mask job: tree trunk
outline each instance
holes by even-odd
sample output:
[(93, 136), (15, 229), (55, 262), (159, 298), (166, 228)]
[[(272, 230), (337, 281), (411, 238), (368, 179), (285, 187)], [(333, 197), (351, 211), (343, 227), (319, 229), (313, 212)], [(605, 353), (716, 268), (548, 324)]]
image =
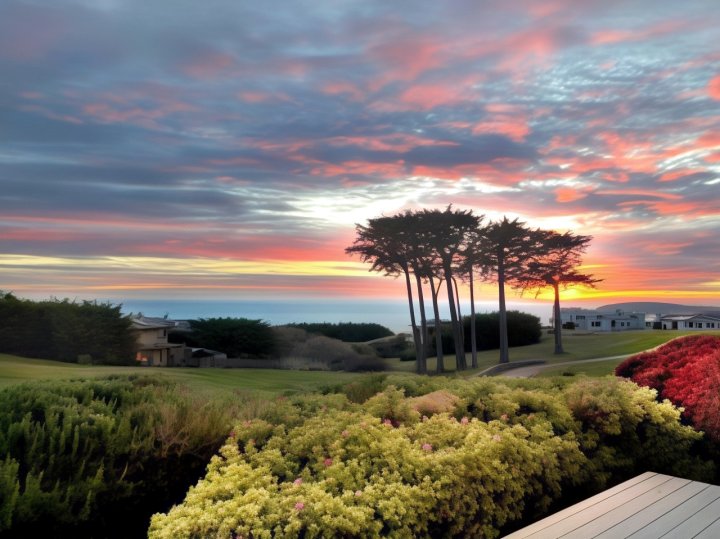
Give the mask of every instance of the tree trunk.
[(478, 368), (476, 333), (475, 319), (476, 319), (474, 299), (474, 283), (472, 265), (469, 270), (470, 298), (470, 330), (471, 352), (471, 368)]
[(431, 275), (430, 279), (433, 307), (435, 320), (434, 324), (435, 328), (435, 337), (437, 361), (436, 372), (439, 374), (444, 372), (444, 357), (442, 341), (442, 326), (440, 316), (438, 301), (438, 297), (442, 281), (439, 281), (437, 289), (435, 287), (434, 279)]
[(560, 310), (559, 283), (553, 283), (554, 293), (554, 330), (555, 354), (563, 354), (564, 352), (562, 344), (562, 338), (561, 334), (562, 328), (562, 323)]
[(505, 275), (504, 258), (501, 251), (498, 254), (498, 277), (499, 299), (499, 326), (500, 352), (499, 363), (509, 363), (507, 319), (507, 314), (505, 296)]
[(459, 338), (457, 309), (456, 311), (451, 270), (447, 265), (444, 269), (445, 275), (445, 282), (447, 290), (448, 300), (452, 326), (453, 335), (455, 346), (455, 351), (457, 370), (465, 370), (466, 367), (462, 344), (458, 342)]
[(459, 294), (459, 289), (456, 278), (453, 275), (453, 284), (455, 288), (455, 296), (457, 313), (458, 321), (458, 332), (459, 340), (462, 344), (462, 352), (463, 362), (464, 368), (467, 368), (467, 360), (465, 347), (464, 334), (464, 323), (462, 315)]
[(420, 341), (420, 333), (416, 322), (411, 282), (408, 267), (403, 268), (405, 276), (411, 322), (413, 338), (416, 349), (416, 359), (417, 363), (420, 363), (420, 355), (422, 352), (421, 347), (422, 343)]
[(415, 271), (416, 282), (418, 295), (418, 299), (421, 321), (421, 327), (420, 329), (422, 345), (421, 350), (421, 354), (416, 356), (418, 360), (416, 365), (418, 374), (427, 374), (428, 331), (424, 302), (424, 297), (422, 285), (422, 280), (419, 274)]

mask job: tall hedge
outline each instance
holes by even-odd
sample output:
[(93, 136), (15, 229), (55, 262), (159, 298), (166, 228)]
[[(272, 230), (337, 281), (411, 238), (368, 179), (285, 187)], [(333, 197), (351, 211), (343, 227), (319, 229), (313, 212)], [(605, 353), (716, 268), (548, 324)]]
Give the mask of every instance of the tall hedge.
[(342, 322), (336, 323), (322, 322), (320, 323), (295, 323), (287, 324), (287, 326), (302, 329), (312, 334), (317, 334), (347, 342), (359, 343), (391, 336), (395, 333), (386, 327), (376, 323), (362, 323)]
[(230, 357), (244, 357), (263, 358), (270, 357), (274, 352), (276, 345), (274, 334), (269, 323), (259, 319), (252, 319), (224, 317), (226, 318), (211, 318), (190, 321), (192, 331), (190, 337), (197, 346), (224, 352)]
[(90, 356), (93, 363), (122, 365), (135, 363), (136, 340), (131, 330), (131, 321), (120, 313), (121, 306), (88, 301), (50, 300), (37, 302), (20, 299), (8, 293), (0, 295), (0, 352), (29, 357), (76, 362), (80, 356)]
[[(218, 455), (211, 460), (206, 477), (188, 492), (184, 502), (165, 514), (154, 515), (149, 532), (150, 539), (217, 537), (495, 537), (522, 519), (548, 510), (554, 502), (584, 491), (591, 492), (649, 468), (695, 478), (711, 477), (713, 464), (693, 455), (693, 446), (701, 436), (679, 422), (679, 411), (668, 403), (656, 403), (653, 391), (611, 378), (555, 386), (550, 382), (509, 382), (481, 379), (462, 381), (403, 379), (391, 376), (382, 381), (385, 390), (361, 404), (352, 404), (343, 394), (287, 400), (273, 415), (237, 424)], [(374, 387), (378, 377), (368, 379)]]

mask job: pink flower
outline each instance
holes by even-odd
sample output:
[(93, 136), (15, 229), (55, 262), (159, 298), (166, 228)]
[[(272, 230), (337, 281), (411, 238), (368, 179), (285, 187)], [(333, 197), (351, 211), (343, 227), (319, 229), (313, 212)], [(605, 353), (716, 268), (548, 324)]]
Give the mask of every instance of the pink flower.
[(508, 421), (508, 415), (506, 414), (502, 414), (501, 416), (501, 420), (506, 421)]
[(426, 422), (430, 419), (425, 415), (423, 415), (422, 418), (422, 422)]
[(492, 439), (497, 442), (501, 441), (501, 436), (497, 434), (493, 436)]
[(362, 495), (362, 491), (358, 490), (355, 491), (355, 496), (358, 497), (360, 497)]
[(389, 419), (385, 419), (383, 422), (384, 425), (387, 426), (392, 427), (393, 425), (391, 420)]
[(230, 432), (229, 437), (231, 438), (235, 438), (236, 434), (234, 430)]
[(460, 422), (461, 424), (466, 425), (469, 423), (469, 419), (466, 417), (462, 417), (461, 421)]
[(303, 482), (302, 478), (298, 477), (293, 482), (293, 484), (298, 486), (302, 484)]
[(347, 438), (350, 434), (348, 430), (343, 430), (341, 434), (343, 436), (341, 437)]
[(429, 452), (433, 450), (432, 445), (428, 443), (424, 443), (422, 446), (422, 448), (423, 450)]
[(327, 467), (331, 466), (333, 463), (333, 462), (332, 458), (328, 458), (330, 457), (324, 459), (324, 466)]
[(294, 507), (298, 511), (300, 511), (304, 509), (305, 505), (303, 502), (297, 502)]

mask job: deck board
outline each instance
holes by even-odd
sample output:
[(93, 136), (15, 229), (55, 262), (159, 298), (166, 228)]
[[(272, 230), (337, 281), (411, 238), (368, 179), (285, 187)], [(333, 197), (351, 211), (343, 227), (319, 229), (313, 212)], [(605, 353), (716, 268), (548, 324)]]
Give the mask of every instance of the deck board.
[(720, 487), (652, 472), (647, 472), (506, 536), (506, 539), (585, 539), (590, 538), (605, 539), (628, 538), (637, 539), (678, 538), (687, 539), (691, 538), (716, 539), (720, 537)]

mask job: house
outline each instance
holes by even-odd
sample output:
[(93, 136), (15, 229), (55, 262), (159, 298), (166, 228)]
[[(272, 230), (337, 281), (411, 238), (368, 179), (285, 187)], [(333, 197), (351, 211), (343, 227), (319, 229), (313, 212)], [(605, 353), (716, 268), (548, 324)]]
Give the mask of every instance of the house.
[(619, 309), (612, 311), (602, 311), (590, 309), (572, 308), (561, 308), (561, 321), (563, 325), (572, 323), (576, 329), (592, 331), (616, 331), (645, 329), (645, 313), (631, 312), (626, 312)]
[(168, 331), (176, 325), (175, 321), (159, 318), (146, 317), (140, 313), (131, 316), (132, 328), (136, 335), (137, 345), (136, 360), (143, 366), (169, 366), (181, 364), (185, 356), (185, 345), (168, 343)]
[(720, 313), (702, 313), (700, 314), (669, 315), (660, 317), (660, 322), (662, 329), (697, 330), (716, 329), (720, 329)]

